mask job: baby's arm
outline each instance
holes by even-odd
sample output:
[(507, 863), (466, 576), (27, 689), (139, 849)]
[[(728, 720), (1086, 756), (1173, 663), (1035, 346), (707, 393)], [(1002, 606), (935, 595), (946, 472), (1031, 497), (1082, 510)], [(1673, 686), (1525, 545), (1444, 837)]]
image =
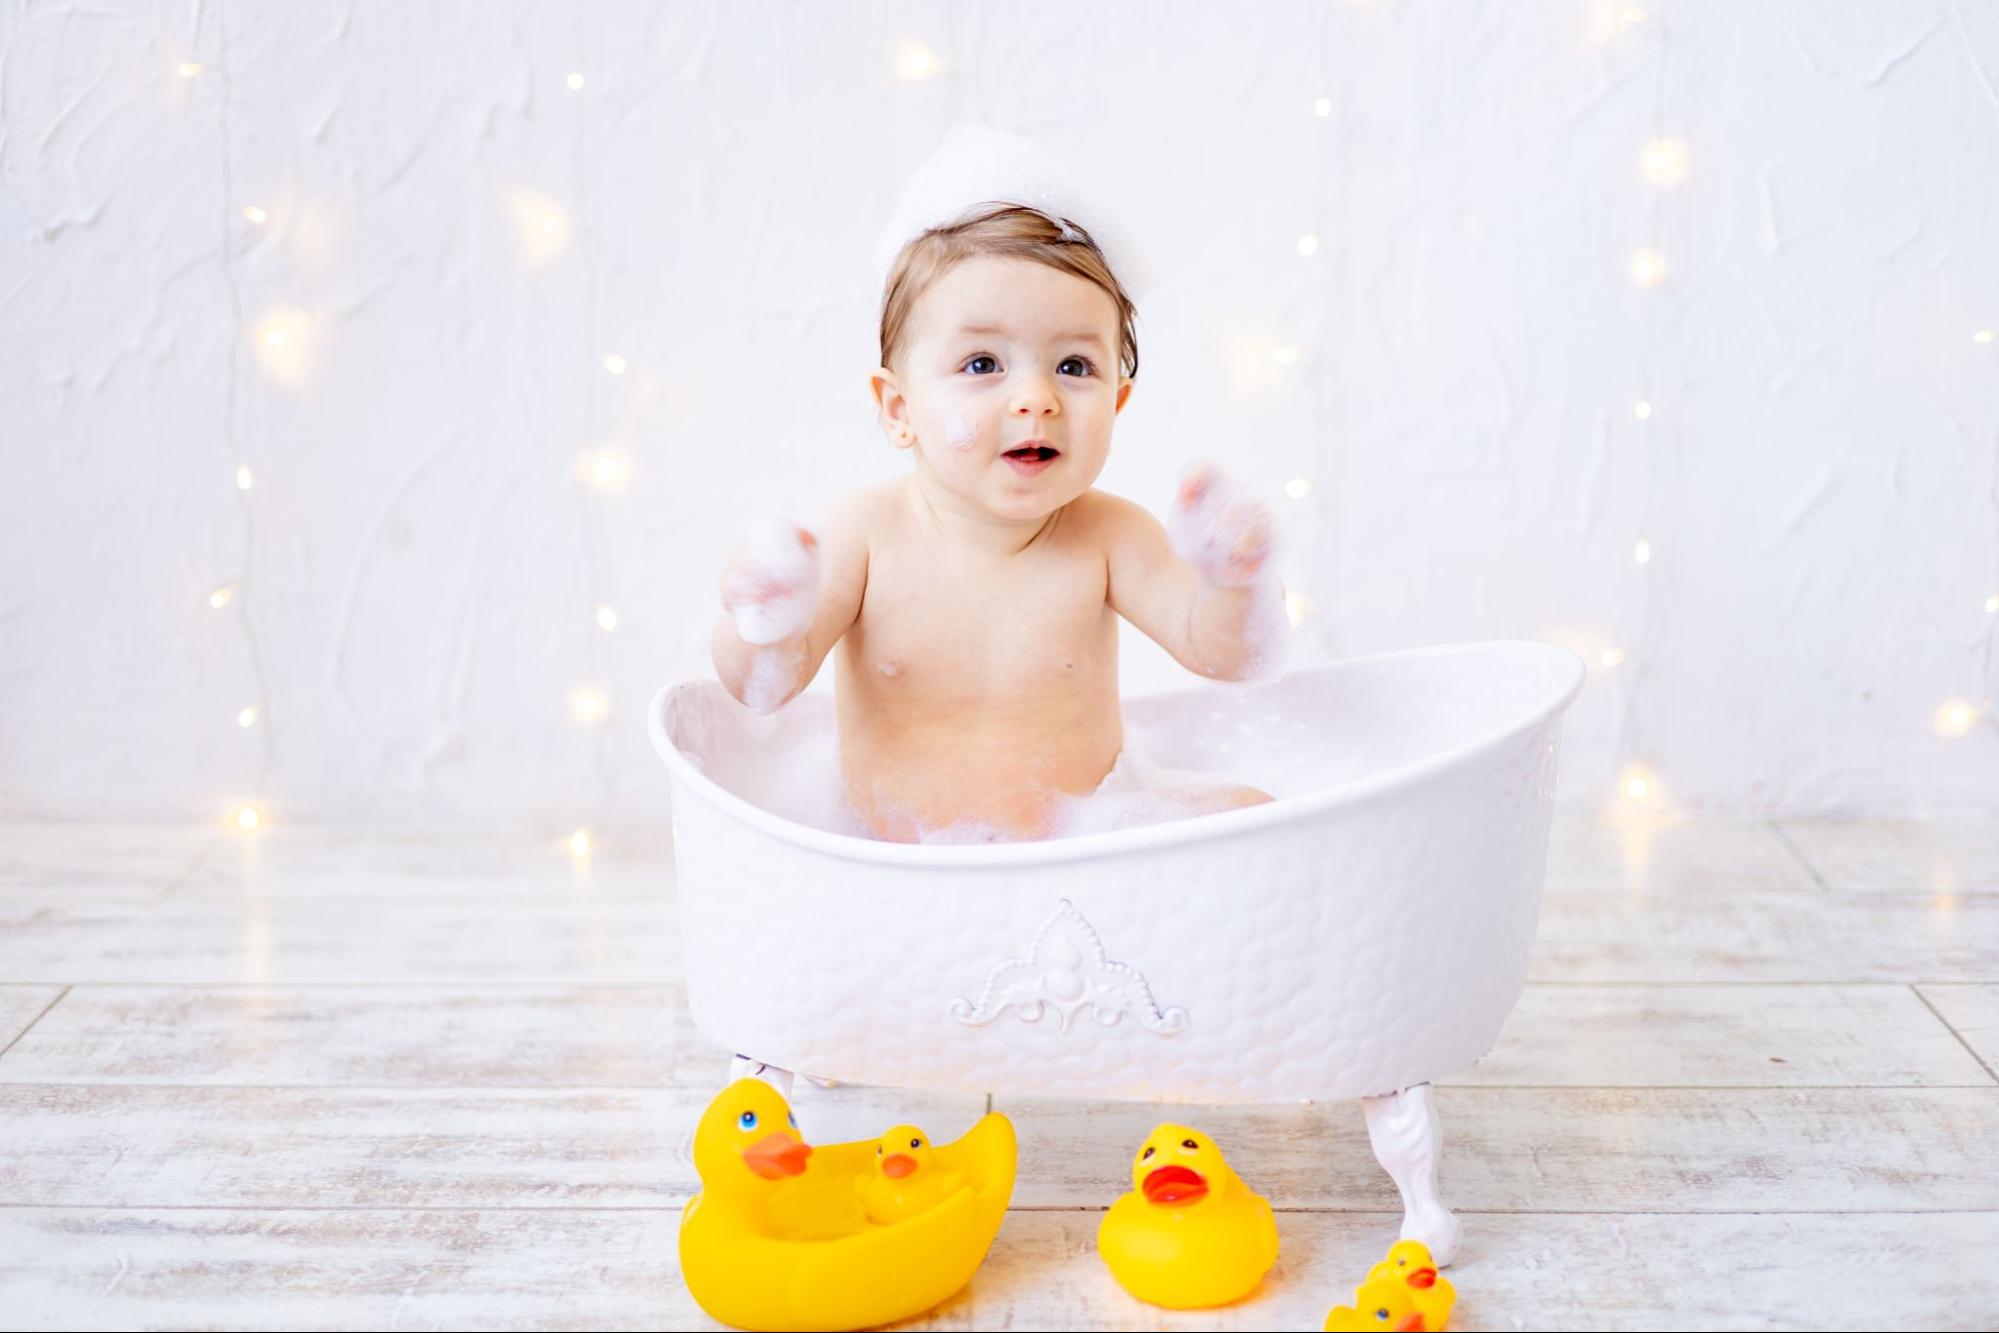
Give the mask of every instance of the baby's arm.
[(1138, 504), (1108, 495), (1107, 554), (1110, 605), (1190, 670), (1214, 679), (1243, 680), (1271, 676), (1282, 668), (1290, 628), (1279, 583), (1269, 568), (1273, 528), (1267, 505), (1235, 497), (1226, 480), (1210, 467), (1198, 464), (1185, 475), (1166, 529)]
[(714, 629), (711, 646), (717, 674), (733, 697), (760, 713), (774, 712), (811, 683), (826, 655), (858, 617), (866, 580), (867, 547), (850, 505), (837, 506), (821, 526), (823, 538), (781, 517), (759, 519), (749, 538), (732, 556), (722, 578), (723, 616)]

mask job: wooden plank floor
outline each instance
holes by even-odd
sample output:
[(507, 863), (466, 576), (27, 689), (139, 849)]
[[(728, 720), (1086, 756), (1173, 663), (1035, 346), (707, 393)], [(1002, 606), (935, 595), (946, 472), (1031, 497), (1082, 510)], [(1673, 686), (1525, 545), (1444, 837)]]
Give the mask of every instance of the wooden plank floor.
[[(694, 1187), (687, 1134), (725, 1064), (684, 1013), (669, 850), (657, 835), (602, 834), (587, 870), (573, 867), (559, 840), (463, 829), (274, 828), (250, 840), (179, 827), (0, 825), (0, 1326), (712, 1328), (687, 1297), (675, 1267), (677, 1212)], [(1999, 821), (1612, 825), (1567, 819), (1558, 825), (1532, 979), (1495, 1052), (1439, 1088), (1445, 1196), (1466, 1221), (1457, 1328), (1999, 1328)], [(1371, 1157), (1358, 1107), (1182, 1108), (1282, 1210), (1280, 1267), (1252, 1301), (1199, 1316), (1172, 1316), (1124, 1297), (1094, 1255), (1094, 1230), (1155, 1107), (1001, 1100), (1023, 1140), (1015, 1208), (975, 1282), (916, 1328), (1315, 1328), (1393, 1237), (1396, 1197)], [(986, 1097), (800, 1087), (799, 1114), (814, 1139), (855, 1138), (907, 1118), (949, 1137), (983, 1113)]]

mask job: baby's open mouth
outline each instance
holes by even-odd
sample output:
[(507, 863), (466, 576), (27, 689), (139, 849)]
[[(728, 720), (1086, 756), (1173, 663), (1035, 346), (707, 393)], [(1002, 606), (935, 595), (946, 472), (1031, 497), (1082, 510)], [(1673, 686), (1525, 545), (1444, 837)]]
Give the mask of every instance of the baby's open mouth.
[(1046, 461), (1059, 456), (1059, 450), (1046, 446), (1026, 446), (1008, 451), (1002, 457), (1027, 461)]

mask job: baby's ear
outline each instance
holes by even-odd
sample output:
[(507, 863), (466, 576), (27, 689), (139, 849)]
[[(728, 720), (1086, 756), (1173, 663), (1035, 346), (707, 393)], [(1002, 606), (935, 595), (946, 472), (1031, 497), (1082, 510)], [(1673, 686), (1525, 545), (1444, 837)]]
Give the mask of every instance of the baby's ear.
[(909, 420), (907, 402), (894, 372), (886, 367), (878, 367), (869, 378), (870, 390), (877, 405), (879, 418), (885, 432), (897, 447), (908, 447), (914, 443), (913, 428)]

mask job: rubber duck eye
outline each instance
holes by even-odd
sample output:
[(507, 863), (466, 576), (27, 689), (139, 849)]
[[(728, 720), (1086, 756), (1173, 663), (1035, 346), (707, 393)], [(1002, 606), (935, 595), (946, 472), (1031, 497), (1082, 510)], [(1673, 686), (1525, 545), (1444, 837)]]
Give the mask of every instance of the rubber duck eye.
[(877, 1153), (878, 1157), (883, 1155), (883, 1149), (879, 1144), (877, 1148)]
[(1186, 1149), (1192, 1151), (1198, 1150), (1198, 1143), (1194, 1140), (1190, 1138), (1182, 1141), (1180, 1146)]
[(1390, 1318), (1390, 1312), (1385, 1308), (1379, 1308), (1374, 1313), (1377, 1320), (1385, 1323)]
[(1155, 1153), (1156, 1149), (1151, 1146), (1147, 1146), (1141, 1156), (1141, 1160), (1150, 1159)]
[(910, 1148), (915, 1149), (920, 1148), (921, 1144), (921, 1140), (918, 1138), (912, 1138), (910, 1141)]
[(755, 1111), (744, 1111), (739, 1118), (739, 1127), (745, 1131), (753, 1130), (759, 1121)]
[(797, 1129), (797, 1122), (794, 1113), (787, 1112), (787, 1123), (790, 1128)]

